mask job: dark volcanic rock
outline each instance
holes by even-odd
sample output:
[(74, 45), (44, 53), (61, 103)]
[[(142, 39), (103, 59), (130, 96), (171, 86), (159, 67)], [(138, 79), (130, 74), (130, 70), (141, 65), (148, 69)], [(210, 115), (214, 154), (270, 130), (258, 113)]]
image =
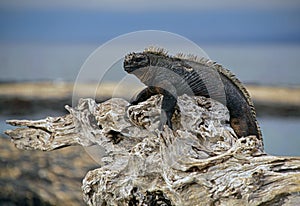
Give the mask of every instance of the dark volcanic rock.
[(28, 205), (32, 206), (37, 205), (84, 205), (81, 188), (82, 179), (89, 170), (98, 166), (79, 145), (50, 152), (34, 151), (27, 151), (16, 149), (9, 139), (0, 137), (0, 155), (1, 159), (0, 164), (0, 205)]

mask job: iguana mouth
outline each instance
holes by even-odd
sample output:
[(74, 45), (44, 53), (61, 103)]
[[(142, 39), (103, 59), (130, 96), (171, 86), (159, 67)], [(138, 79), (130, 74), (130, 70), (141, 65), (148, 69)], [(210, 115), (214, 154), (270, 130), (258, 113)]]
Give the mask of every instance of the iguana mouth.
[(136, 54), (134, 53), (130, 53), (129, 55), (128, 53), (125, 57), (123, 64), (123, 66), (126, 72), (130, 72), (130, 68), (132, 68), (132, 62), (131, 64), (134, 55)]

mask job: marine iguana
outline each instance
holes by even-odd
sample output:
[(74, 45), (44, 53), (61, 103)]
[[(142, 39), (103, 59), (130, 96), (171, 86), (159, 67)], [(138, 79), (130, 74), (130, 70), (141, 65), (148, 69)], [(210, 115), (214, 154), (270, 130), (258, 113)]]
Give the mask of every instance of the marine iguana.
[(185, 94), (191, 95), (208, 97), (217, 100), (227, 106), (230, 116), (230, 125), (234, 130), (238, 137), (253, 135), (257, 135), (257, 138), (262, 139), (261, 132), (256, 119), (256, 114), (254, 106), (249, 94), (246, 89), (242, 84), (231, 72), (215, 62), (204, 58), (199, 58), (195, 56), (179, 54), (175, 56), (171, 56), (167, 54), (164, 49), (154, 48), (147, 48), (143, 52), (126, 54), (123, 64), (125, 71), (136, 76), (140, 81), (144, 83), (147, 87), (138, 94), (135, 100), (130, 103), (134, 105), (146, 100), (152, 95), (159, 94), (163, 95), (160, 128), (166, 123), (172, 130), (172, 124), (171, 120), (174, 112), (177, 101), (177, 96)]

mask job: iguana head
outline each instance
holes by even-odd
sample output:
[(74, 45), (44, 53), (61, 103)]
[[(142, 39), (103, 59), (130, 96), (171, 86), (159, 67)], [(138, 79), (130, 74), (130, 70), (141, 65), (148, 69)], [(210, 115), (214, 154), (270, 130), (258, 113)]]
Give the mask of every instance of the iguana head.
[(147, 53), (141, 52), (143, 53), (131, 53), (125, 56), (124, 63), (124, 65), (123, 65), (126, 72), (131, 73), (135, 73), (137, 70), (145, 68), (150, 66), (150, 59)]
[(149, 50), (145, 50), (145, 51), (137, 53), (131, 53), (125, 56), (124, 62), (123, 66), (125, 71), (131, 74), (133, 74), (140, 79), (143, 83), (147, 84), (147, 82), (152, 80), (163, 73), (166, 73), (166, 69), (167, 70), (172, 67), (169, 64), (173, 61), (167, 61), (169, 57), (162, 52), (162, 50), (156, 51)]

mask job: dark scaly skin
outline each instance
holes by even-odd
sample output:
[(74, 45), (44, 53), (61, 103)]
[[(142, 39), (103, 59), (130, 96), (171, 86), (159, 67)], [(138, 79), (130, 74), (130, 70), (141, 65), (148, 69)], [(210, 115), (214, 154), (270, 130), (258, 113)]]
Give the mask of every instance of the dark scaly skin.
[[(207, 89), (201, 72), (212, 71), (212, 75), (213, 79), (208, 80), (222, 83), (215, 86), (218, 87), (222, 86), (219, 91), (223, 91), (225, 94), (224, 100), (225, 102), (230, 114), (230, 125), (234, 130), (238, 137), (253, 135), (255, 135), (261, 140), (261, 133), (256, 118), (255, 112), (252, 101), (248, 93), (240, 81), (236, 79), (234, 75), (219, 65), (179, 57), (171, 57), (160, 51), (146, 51), (139, 53), (133, 53), (126, 55), (124, 62), (124, 67), (125, 71), (138, 77), (148, 87), (143, 90), (132, 103), (133, 105), (146, 100), (153, 95), (158, 94), (163, 94), (161, 121), (160, 129), (162, 129), (162, 125), (166, 124), (172, 129), (172, 124), (171, 119), (174, 112), (177, 101), (177, 96), (184, 94), (209, 97), (214, 99), (214, 96), (211, 96)], [(215, 76), (213, 72), (217, 73)]]

